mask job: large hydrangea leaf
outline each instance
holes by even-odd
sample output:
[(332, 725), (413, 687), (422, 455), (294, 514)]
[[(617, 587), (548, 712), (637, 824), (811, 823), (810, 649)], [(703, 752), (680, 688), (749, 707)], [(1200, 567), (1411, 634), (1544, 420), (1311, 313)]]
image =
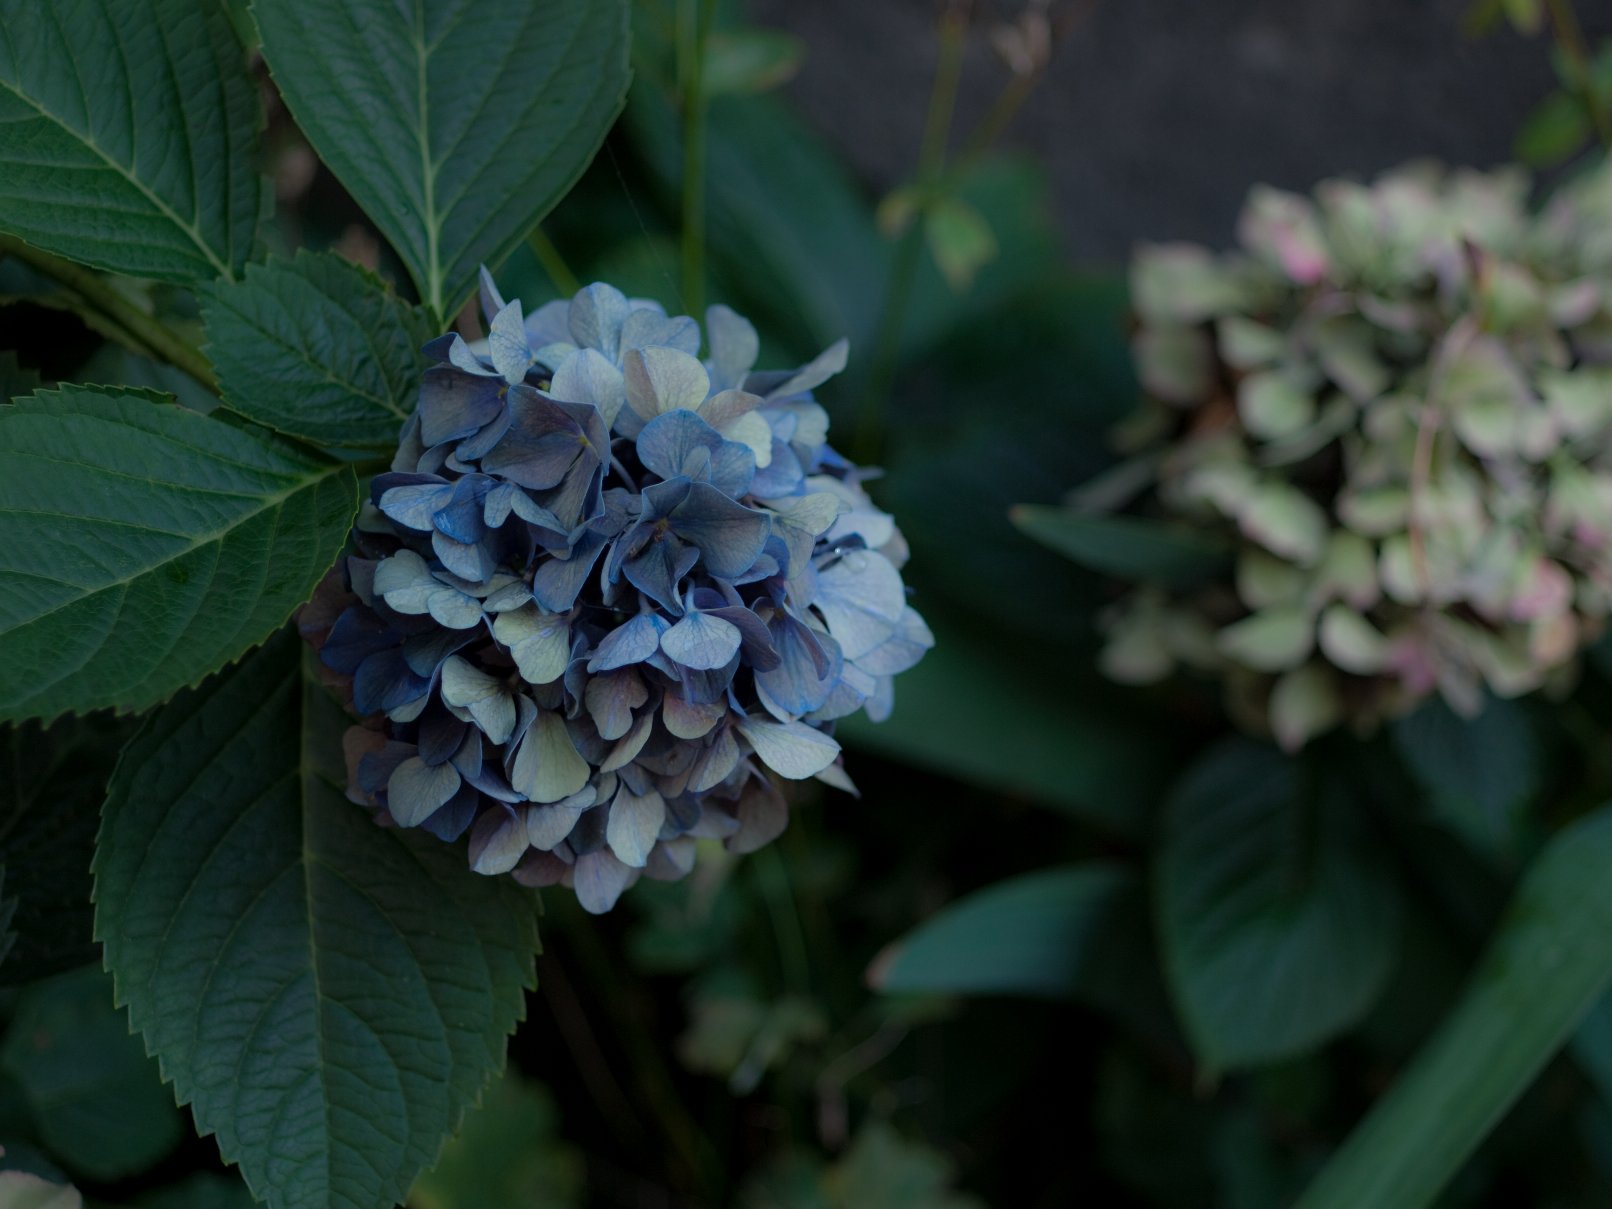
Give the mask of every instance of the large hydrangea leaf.
[(146, 392), (74, 386), (37, 394), (0, 409), (0, 699), (0, 721), (109, 707), (141, 710), (190, 685), (261, 640), (304, 600), (340, 551), (356, 508), (357, 484), (352, 470), (257, 430), (237, 428), (167, 403)]
[(627, 5), (621, 0), (416, 0), (404, 6), (389, 0), (350, 0), (314, 6), (292, 0), (256, 0), (253, 7), (272, 74), (299, 124), (321, 156), (387, 237), (411, 273), (423, 300), (439, 318), (448, 317), (472, 289), (479, 264), (500, 262), (571, 186), (594, 154), (623, 102), (629, 77)]
[(215, 1133), (224, 1159), (237, 1164), (256, 1195), (278, 1209), (383, 1209), (399, 1202), (504, 1062), (505, 1037), (523, 1015), (524, 993), (535, 979), (536, 903), (509, 879), (480, 877), (465, 868), (463, 854), (413, 830), (379, 828), (340, 792), (342, 711), (303, 674), (301, 643), (284, 631), (238, 665), (164, 706), (131, 742), (109, 792), (95, 865), (97, 926), (119, 994), (202, 1133)]
[(0, 0), (0, 228), (41, 248), (108, 270), (181, 283), (238, 276), (253, 247), (263, 191), (256, 165), (256, 135), (261, 116), (255, 86), (246, 69), (244, 53), (217, 0)]
[(1301, 787), (1297, 764), (1270, 749), (1239, 741), (1217, 750), (1191, 771), (1168, 806), (1155, 871), (1158, 923), (1167, 979), (1193, 1046), (1206, 1065), (1221, 1070), (1286, 1058), (1321, 1043), (1361, 1019), (1382, 990), (1399, 951), (1401, 905), (1394, 882), (1376, 859), (1357, 804), (1334, 783), (1317, 788)]
[(275, 430), (325, 446), (395, 448), (402, 425), (414, 409), (423, 364), (419, 350), (435, 333), (422, 311), (400, 301), (374, 275), (333, 255), (300, 253), (293, 259), (248, 268), (243, 282), (212, 287), (202, 302), (208, 337), (207, 352), (216, 369), (227, 407)]

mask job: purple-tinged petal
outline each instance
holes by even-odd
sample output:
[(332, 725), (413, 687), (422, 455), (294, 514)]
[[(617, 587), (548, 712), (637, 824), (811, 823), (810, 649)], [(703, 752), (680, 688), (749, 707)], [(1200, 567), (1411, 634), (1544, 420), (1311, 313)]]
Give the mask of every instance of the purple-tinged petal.
[(547, 490), (560, 484), (582, 450), (585, 442), (582, 429), (561, 404), (526, 386), (517, 386), (510, 389), (510, 425), (499, 441), (482, 456), (481, 463), (484, 470), (525, 487), (537, 490)]
[(677, 663), (694, 670), (710, 670), (724, 666), (739, 650), (742, 637), (738, 627), (723, 619), (702, 612), (691, 612), (661, 635), (661, 649)]
[(646, 703), (649, 694), (638, 674), (630, 668), (622, 668), (594, 677), (588, 682), (584, 694), (585, 706), (602, 739), (613, 742), (626, 735), (634, 723), (634, 710)]
[(672, 531), (699, 550), (706, 570), (715, 577), (731, 579), (746, 572), (759, 556), (770, 532), (770, 522), (766, 513), (740, 505), (707, 483), (692, 483), (686, 499), (673, 510), (670, 519)]
[(500, 803), (483, 813), (472, 828), (469, 844), (470, 867), (473, 871), (485, 875), (494, 875), (508, 872), (514, 869), (529, 847), (524, 821), (514, 808)]
[(674, 692), (668, 690), (662, 699), (662, 719), (667, 731), (677, 738), (688, 740), (698, 739), (709, 733), (727, 713), (727, 704), (722, 701), (703, 703), (691, 702)]
[(633, 879), (635, 872), (609, 851), (598, 850), (579, 857), (573, 871), (573, 884), (579, 902), (588, 913), (603, 914), (610, 910)]
[(508, 385), (497, 378), (470, 374), (449, 366), (436, 366), (426, 371), (422, 378), (418, 401), (421, 440), (426, 447), (432, 447), (472, 436), (497, 419), (504, 409)]
[(737, 810), (739, 829), (725, 842), (728, 850), (737, 854), (746, 854), (756, 851), (782, 834), (788, 822), (788, 805), (786, 800), (774, 785), (764, 777), (756, 777), (747, 783), (740, 797)]
[(608, 540), (604, 536), (590, 532), (583, 535), (573, 549), (569, 559), (549, 557), (538, 566), (533, 578), (532, 589), (533, 598), (544, 611), (551, 613), (562, 613), (572, 608), (586, 581)]
[(413, 827), (422, 822), (448, 801), (460, 788), (461, 778), (457, 770), (448, 763), (433, 767), (417, 756), (403, 760), (392, 773), (387, 782), (387, 811), (401, 827)]
[(750, 717), (739, 717), (735, 724), (758, 758), (777, 774), (789, 779), (803, 779), (813, 776), (834, 761), (841, 749), (831, 737), (802, 722), (779, 723)]

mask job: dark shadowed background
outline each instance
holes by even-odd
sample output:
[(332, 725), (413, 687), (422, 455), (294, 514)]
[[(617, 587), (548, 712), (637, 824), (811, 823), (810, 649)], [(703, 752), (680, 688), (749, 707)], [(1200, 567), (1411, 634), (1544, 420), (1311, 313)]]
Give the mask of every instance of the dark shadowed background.
[[(1071, 254), (1080, 262), (1117, 263), (1138, 239), (1189, 239), (1221, 245), (1229, 241), (1237, 208), (1252, 181), (1302, 189), (1331, 174), (1369, 175), (1404, 160), (1431, 154), (1453, 163), (1489, 168), (1506, 160), (1520, 123), (1553, 83), (1545, 41), (1520, 36), (1504, 25), (1478, 38), (1461, 32), (1471, 0), (1096, 0), (1055, 45), (1047, 74), (1008, 131), (1005, 146), (1034, 154), (1051, 179), (1058, 220)], [(809, 47), (803, 68), (785, 90), (801, 114), (840, 150), (869, 184), (883, 190), (912, 175), (935, 60), (939, 4), (932, 0), (751, 0), (755, 21), (791, 31)], [(994, 54), (975, 37), (965, 69), (956, 128), (969, 129), (1001, 88), (1007, 72)], [(1578, 5), (1590, 42), (1612, 34), (1612, 4)], [(1016, 0), (993, 0), (975, 6), (976, 20), (1009, 19), (1024, 6)]]

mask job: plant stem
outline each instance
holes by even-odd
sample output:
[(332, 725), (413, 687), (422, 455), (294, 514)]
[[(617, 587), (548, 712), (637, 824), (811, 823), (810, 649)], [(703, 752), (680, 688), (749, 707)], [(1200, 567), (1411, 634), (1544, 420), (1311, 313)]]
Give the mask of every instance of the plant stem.
[(775, 845), (768, 845), (753, 854), (757, 875), (777, 942), (786, 983), (791, 992), (803, 996), (809, 994), (811, 987), (810, 966), (804, 933), (795, 904), (786, 866)]
[(940, 21), (937, 65), (922, 137), (916, 179), (919, 201), (909, 227), (904, 231), (894, 257), (875, 342), (873, 361), (858, 409), (854, 453), (859, 462), (877, 462), (882, 449), (885, 422), (884, 411), (897, 366), (913, 288), (921, 257), (923, 220), (945, 165), (946, 151), (961, 74), (967, 24), (966, 6), (955, 2), (947, 8)]
[(703, 310), (705, 231), (706, 99), (704, 91), (703, 72), (707, 35), (714, 18), (715, 0), (679, 0), (680, 47), (680, 87), (683, 111), (682, 216), (682, 303), (687, 312), (697, 318)]
[(628, 1049), (627, 1058), (649, 1117), (659, 1125), (669, 1146), (665, 1157), (676, 1162), (692, 1188), (702, 1193), (710, 1203), (717, 1203), (724, 1172), (708, 1138), (686, 1107), (675, 1086), (662, 1051), (648, 1033), (635, 1007), (616, 988), (622, 973), (601, 944), (592, 919), (568, 904), (563, 913), (556, 912), (556, 923), (562, 926), (572, 952), (583, 967), (583, 979), (598, 993), (606, 1011), (614, 1018), (617, 1040)]
[(553, 285), (562, 297), (568, 298), (574, 296), (582, 287), (553, 242), (540, 225), (534, 227), (528, 237), (528, 244)]
[(1592, 63), (1589, 48), (1570, 0), (1545, 0), (1557, 44), (1569, 65), (1584, 105), (1603, 147), (1612, 150), (1612, 114), (1600, 105), (1594, 84)]
[(105, 317), (139, 343), (150, 354), (177, 367), (210, 391), (217, 393), (218, 383), (210, 364), (199, 349), (161, 321), (143, 311), (120, 293), (102, 275), (10, 238), (0, 238), (0, 253), (13, 256), (55, 280), (78, 297), (85, 306)]

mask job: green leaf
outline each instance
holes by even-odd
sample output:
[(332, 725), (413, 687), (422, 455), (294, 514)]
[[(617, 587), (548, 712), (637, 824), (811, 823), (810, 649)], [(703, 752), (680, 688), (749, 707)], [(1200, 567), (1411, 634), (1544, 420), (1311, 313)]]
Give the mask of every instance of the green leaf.
[(1612, 978), (1612, 807), (1603, 807), (1559, 832), (1528, 868), (1497, 931), (1458, 1004), (1326, 1166), (1298, 1203), (1298, 1209), (1416, 1209), (1429, 1205), (1557, 1051)]
[[(814, 352), (845, 336), (858, 348), (876, 331), (891, 251), (876, 229), (871, 210), (842, 162), (774, 97), (716, 97), (710, 103), (707, 122), (707, 223), (712, 256), (726, 266), (735, 288), (752, 290), (732, 303), (806, 352)], [(644, 77), (632, 91), (625, 122), (636, 148), (666, 198), (675, 197), (682, 170), (679, 112), (667, 91)]]
[(1019, 505), (1010, 513), (1015, 524), (1028, 535), (1086, 568), (1121, 577), (1177, 587), (1191, 586), (1224, 570), (1230, 555), (1224, 546), (1199, 531), (1139, 517), (1087, 515), (1045, 505)]
[(765, 29), (713, 30), (707, 39), (702, 74), (702, 87), (707, 96), (735, 93), (752, 94), (769, 91), (788, 81), (798, 72), (805, 54), (805, 43), (798, 37), (785, 31)]
[(1502, 860), (1514, 859), (1521, 844), (1528, 806), (1542, 788), (1546, 770), (1544, 756), (1529, 713), (1517, 702), (1490, 698), (1477, 718), (1464, 719), (1437, 698), (1393, 726), (1393, 738), (1404, 760), (1430, 800), (1435, 814), (1482, 854)]
[(19, 364), (16, 353), (11, 350), (0, 351), (0, 404), (7, 403), (18, 397), (31, 393), (41, 386), (41, 376), (34, 370)]
[(945, 623), (938, 615), (930, 618), (937, 644), (916, 667), (899, 677), (896, 707), (888, 720), (876, 724), (860, 714), (842, 720), (837, 732), (848, 744), (952, 775), (996, 792), (1023, 793), (1115, 833), (1138, 833), (1168, 764), (1159, 757), (1168, 740), (1140, 731), (1123, 713), (1033, 672), (1013, 668), (995, 649), (970, 638), (967, 629)]
[(333, 255), (302, 253), (291, 259), (248, 268), (243, 283), (217, 285), (205, 294), (202, 308), (207, 327), (208, 354), (217, 372), (225, 404), (241, 415), (286, 434), (323, 445), (395, 449), (402, 424), (414, 410), (423, 363), (419, 347), (436, 334), (425, 313), (401, 302), (374, 275)]
[(971, 287), (979, 271), (997, 256), (999, 247), (992, 227), (979, 211), (958, 197), (946, 196), (933, 202), (925, 217), (925, 236), (937, 266), (954, 292), (962, 293)]
[(1289, 1058), (1326, 1040), (1363, 1018), (1385, 985), (1398, 952), (1401, 900), (1360, 820), (1360, 806), (1329, 780), (1317, 787), (1300, 787), (1299, 766), (1270, 749), (1239, 740), (1217, 749), (1190, 772), (1166, 808), (1154, 875), (1157, 915), (1167, 979), (1194, 1047), (1203, 1061), (1218, 1070)]
[(911, 1209), (982, 1209), (982, 1203), (972, 1196), (952, 1191), (953, 1166), (946, 1156), (921, 1142), (905, 1140), (885, 1121), (871, 1120), (859, 1130), (850, 1150), (836, 1163), (828, 1167), (814, 1156), (796, 1150), (773, 1160), (748, 1182), (738, 1199), (741, 1209)]
[(205, 676), (265, 637), (304, 601), (340, 552), (356, 508), (357, 483), (352, 467), (326, 461), (282, 440), (167, 405), (145, 392), (74, 386), (34, 395), (0, 410), (0, 710), (0, 720), (100, 709), (142, 710)]
[(267, 62), (288, 107), (311, 144), (396, 250), (436, 319), (450, 318), (474, 285), (479, 264), (498, 265), (575, 182), (601, 144), (624, 99), (629, 78), (627, 6), (623, 0), (412, 0), (353, 0), (310, 6), (297, 0), (255, 0), (253, 6)]
[(1135, 880), (1120, 866), (1094, 863), (1021, 875), (970, 894), (946, 907), (878, 957), (868, 976), (878, 990), (888, 993), (1078, 995), (1094, 961), (1101, 960), (1104, 936), (1109, 935), (1111, 918)]
[(505, 1037), (524, 1014), (524, 990), (535, 984), (536, 901), (512, 881), (471, 874), (462, 849), (404, 829), (378, 827), (342, 794), (341, 711), (302, 672), (299, 640), (284, 630), (234, 668), (181, 695), (154, 715), (130, 744), (110, 788), (95, 862), (97, 926), (119, 994), (202, 1133), (216, 1133), (221, 1153), (275, 1209), (382, 1209), (399, 1201), (504, 1062)]
[(490, 1090), (479, 1107), (467, 1116), (459, 1134), (445, 1147), (438, 1166), (421, 1177), (408, 1197), (412, 1209), (572, 1209), (582, 1203), (583, 1170), (581, 1156), (559, 1139), (559, 1113), (546, 1089), (511, 1072)]
[(111, 980), (93, 965), (39, 983), (20, 993), (15, 1014), (0, 1047), (0, 1069), (17, 1080), (31, 1109), (39, 1139), (73, 1176), (99, 1182), (118, 1180), (144, 1171), (173, 1149), (185, 1134), (184, 1122), (153, 1061), (130, 1033), (126, 1014), (114, 1007)]
[(41, 5), (34, 0), (0, 0), (0, 162), (0, 228), (48, 251), (114, 272), (183, 283), (237, 276), (253, 249), (263, 190), (256, 163), (260, 111), (257, 89), (246, 69), (245, 56), (223, 11), (210, 0), (75, 0)]
[(1581, 99), (1559, 89), (1551, 93), (1528, 114), (1515, 140), (1515, 154), (1521, 162), (1537, 168), (1552, 167), (1570, 158), (1595, 136), (1593, 125)]
[(0, 985), (16, 985), (82, 966), (99, 956), (93, 943), (90, 866), (101, 803), (119, 751), (131, 727), (126, 723), (98, 716), (85, 719), (63, 719), (47, 729), (31, 723), (0, 727), (0, 866), (5, 878), (0, 903), (8, 904), (17, 941), (0, 966)]

